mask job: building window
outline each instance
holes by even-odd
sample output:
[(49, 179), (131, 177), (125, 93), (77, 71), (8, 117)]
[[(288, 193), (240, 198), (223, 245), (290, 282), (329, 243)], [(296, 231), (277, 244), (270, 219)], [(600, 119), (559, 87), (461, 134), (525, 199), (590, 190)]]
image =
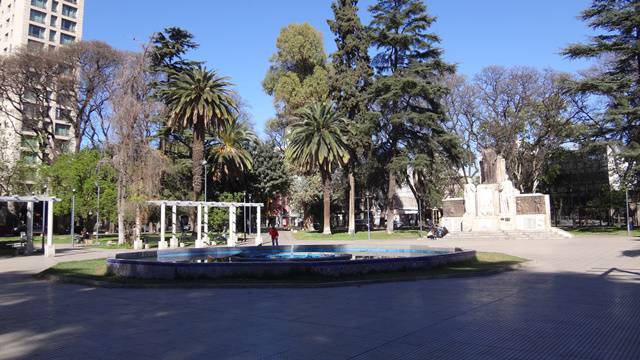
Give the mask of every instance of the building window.
[(62, 30), (68, 31), (71, 32), (75, 32), (76, 24), (75, 22), (69, 20), (63, 19), (61, 21), (61, 26)]
[(57, 141), (56, 143), (56, 147), (60, 153), (65, 153), (69, 152), (69, 141), (63, 140), (65, 141)]
[(49, 33), (49, 41), (54, 42), (55, 42), (56, 35), (56, 31), (52, 30), (50, 30)]
[(51, 8), (52, 12), (57, 12), (58, 6), (59, 3), (56, 1), (52, 1), (52, 5)]
[(46, 0), (31, 0), (31, 5), (36, 7), (43, 8), (43, 9), (46, 8)]
[(67, 5), (63, 5), (62, 10), (62, 15), (72, 18), (76, 18), (77, 9), (73, 7)]
[(42, 39), (44, 39), (45, 28), (33, 25), (29, 25), (29, 34), (30, 36)]
[(53, 16), (53, 14), (50, 19), (50, 26), (55, 27), (57, 26), (57, 16)]
[(56, 119), (60, 120), (64, 120), (69, 121), (71, 118), (71, 114), (70, 110), (65, 109), (58, 107), (56, 110)]
[(65, 44), (70, 44), (74, 42), (76, 37), (60, 33), (60, 43), (64, 45)]
[(37, 149), (38, 145), (38, 142), (36, 138), (29, 136), (22, 135), (21, 140), (21, 146), (24, 148), (33, 149)]
[(58, 136), (69, 136), (70, 129), (70, 125), (58, 124), (56, 124), (55, 127), (55, 135)]
[(31, 165), (36, 164), (38, 159), (36, 154), (32, 152), (21, 152), (21, 160), (25, 163)]
[(44, 45), (44, 43), (43, 43), (29, 39), (27, 43), (27, 45), (28, 49), (33, 50), (39, 50), (43, 49)]
[(35, 22), (42, 23), (44, 24), (46, 15), (45, 13), (35, 10), (32, 9), (30, 12), (30, 20)]

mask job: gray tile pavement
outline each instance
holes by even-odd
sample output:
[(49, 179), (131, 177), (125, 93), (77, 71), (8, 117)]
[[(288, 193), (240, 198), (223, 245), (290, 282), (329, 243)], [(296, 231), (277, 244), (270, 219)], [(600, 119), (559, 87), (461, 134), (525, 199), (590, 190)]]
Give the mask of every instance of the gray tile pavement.
[[(41, 257), (0, 259), (0, 359), (309, 359), (640, 359), (640, 277), (628, 272), (623, 278), (611, 275), (622, 270), (640, 268), (640, 257), (624, 256), (624, 251), (640, 249), (640, 241), (620, 238), (583, 237), (553, 242), (524, 243), (520, 241), (498, 242), (454, 243), (445, 239), (427, 243), (436, 246), (460, 246), (487, 251), (501, 251), (533, 259), (524, 269), (492, 276), (375, 284), (359, 286), (310, 289), (111, 289), (51, 283), (35, 280), (29, 276), (56, 261), (106, 256), (101, 252), (69, 252), (50, 261)], [(424, 243), (424, 240), (402, 240), (397, 243)], [(294, 241), (285, 235), (283, 242)]]

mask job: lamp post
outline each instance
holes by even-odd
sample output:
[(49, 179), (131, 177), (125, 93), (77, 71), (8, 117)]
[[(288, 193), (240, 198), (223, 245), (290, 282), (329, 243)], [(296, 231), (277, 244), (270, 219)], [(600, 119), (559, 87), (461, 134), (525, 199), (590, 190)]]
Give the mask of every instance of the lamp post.
[[(42, 243), (41, 248), (44, 253), (45, 245), (45, 221), (46, 217), (45, 216), (46, 210), (46, 206), (47, 202), (43, 200), (42, 207), (42, 220), (41, 237), (41, 241)], [(46, 196), (48, 187), (49, 186), (45, 185), (44, 185), (44, 192)]]
[(244, 240), (246, 243), (247, 230), (246, 232), (247, 222), (246, 209), (247, 195), (245, 190), (243, 200), (244, 203), (243, 206), (243, 224)]
[(629, 187), (625, 188), (625, 198), (626, 216), (627, 234), (630, 239), (631, 236), (631, 226), (629, 212), (629, 197), (628, 188)]
[(418, 197), (418, 210), (419, 220), (418, 218), (419, 226), (419, 237), (422, 238), (422, 216), (421, 209), (422, 211), (421, 203), (421, 199), (422, 198)]
[(201, 164), (203, 165), (204, 169), (204, 200), (206, 203), (207, 199), (207, 162), (206, 160), (202, 160)]
[(70, 230), (72, 247), (74, 247), (75, 241), (75, 198), (76, 188), (72, 189), (72, 200), (71, 217)]
[(97, 244), (99, 239), (100, 221), (100, 184), (96, 180), (95, 184), (97, 188), (97, 208), (96, 217), (97, 215), (96, 222), (96, 242)]
[(371, 239), (371, 234), (370, 227), (371, 229), (370, 222), (370, 207), (369, 202), (370, 194), (368, 190), (365, 195), (366, 196), (367, 210), (367, 219), (368, 237), (369, 242)]
[[(249, 206), (249, 234), (251, 234), (252, 228), (252, 219), (251, 215), (252, 206)], [(251, 194), (248, 195), (249, 203), (251, 203)]]

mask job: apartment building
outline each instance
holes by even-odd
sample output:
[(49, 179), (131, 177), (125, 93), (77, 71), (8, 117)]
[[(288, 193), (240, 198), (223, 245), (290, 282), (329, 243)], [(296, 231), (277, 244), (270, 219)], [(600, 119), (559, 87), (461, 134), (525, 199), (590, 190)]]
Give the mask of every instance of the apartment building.
[[(8, 55), (20, 48), (27, 47), (33, 49), (52, 49), (81, 40), (83, 24), (84, 0), (0, 0), (0, 56)], [(33, 126), (28, 126), (33, 119), (27, 118), (20, 119), (16, 116), (9, 116), (0, 112), (0, 161), (6, 162), (4, 168), (10, 167), (9, 163), (17, 163), (18, 159), (22, 159), (23, 163), (36, 165), (43, 154), (38, 154)], [(73, 129), (68, 120), (69, 108), (64, 106), (64, 99), (56, 94), (51, 94), (56, 101), (50, 109), (47, 126), (54, 130), (56, 142), (55, 146), (60, 151), (72, 151), (75, 147)], [(26, 103), (23, 108), (27, 114), (34, 105)]]

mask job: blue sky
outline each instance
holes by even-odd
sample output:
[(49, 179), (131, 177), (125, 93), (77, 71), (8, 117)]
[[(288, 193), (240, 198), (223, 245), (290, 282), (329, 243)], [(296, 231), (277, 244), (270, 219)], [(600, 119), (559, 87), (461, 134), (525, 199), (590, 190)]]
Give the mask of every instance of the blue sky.
[[(149, 39), (149, 35), (168, 26), (180, 26), (192, 32), (201, 47), (190, 55), (194, 59), (206, 61), (207, 65), (232, 78), (238, 92), (249, 106), (248, 110), (258, 131), (262, 132), (264, 122), (274, 115), (272, 99), (262, 91), (261, 82), (269, 66), (268, 60), (275, 50), (275, 40), (281, 28), (291, 23), (308, 22), (324, 34), (326, 51), (331, 52), (336, 48), (325, 19), (332, 18), (331, 0), (131, 0), (85, 0), (84, 40), (103, 40), (119, 49), (136, 50)], [(586, 62), (566, 60), (558, 53), (566, 44), (586, 40), (593, 33), (576, 16), (590, 4), (590, 0), (547, 0), (525, 1), (503, 0), (426, 0), (428, 12), (438, 18), (432, 29), (442, 38), (445, 60), (458, 64), (458, 72), (471, 76), (487, 65), (517, 65), (554, 69), (571, 72), (588, 67)], [(366, 10), (375, 0), (361, 0), (360, 9), (363, 20), (367, 24), (370, 18)]]

